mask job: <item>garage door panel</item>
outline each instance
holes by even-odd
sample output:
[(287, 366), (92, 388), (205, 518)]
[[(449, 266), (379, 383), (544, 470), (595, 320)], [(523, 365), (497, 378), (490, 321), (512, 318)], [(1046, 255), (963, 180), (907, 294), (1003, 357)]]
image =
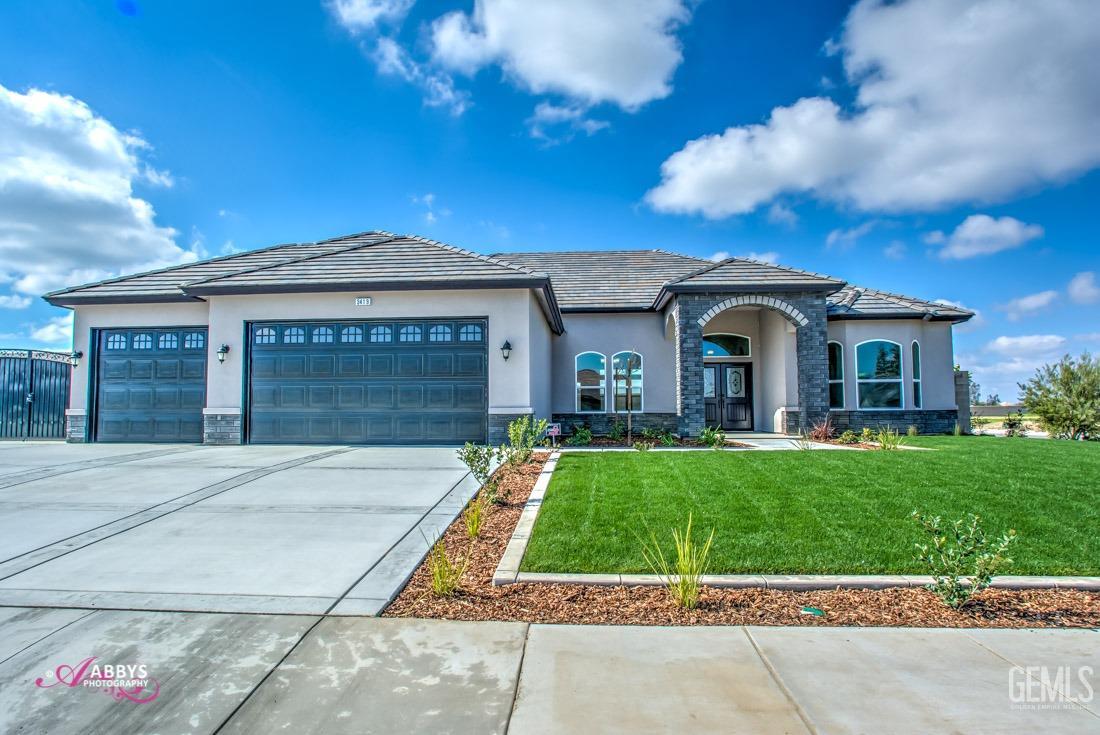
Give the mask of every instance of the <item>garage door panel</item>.
[[(487, 324), (478, 319), (421, 321), (405, 319), (354, 323), (278, 324), (253, 325), (250, 364), (249, 438), (251, 442), (370, 443), (437, 444), (485, 440), (487, 427)], [(288, 341), (284, 337), (292, 332), (308, 335), (301, 341)], [(472, 324), (478, 328), (476, 341), (461, 327)], [(263, 330), (264, 340), (255, 340), (258, 331)]]
[(197, 442), (202, 440), (202, 410), (205, 405), (206, 375), (206, 330), (198, 328), (161, 328), (123, 329), (102, 329), (98, 336), (95, 387), (95, 438), (100, 441), (132, 441)]

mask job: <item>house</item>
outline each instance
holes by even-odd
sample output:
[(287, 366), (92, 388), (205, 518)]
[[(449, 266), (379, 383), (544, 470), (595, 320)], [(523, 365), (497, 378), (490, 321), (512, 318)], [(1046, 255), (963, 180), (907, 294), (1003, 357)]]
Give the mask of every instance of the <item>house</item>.
[(630, 405), (636, 425), (695, 435), (708, 423), (734, 431), (798, 431), (831, 414), (837, 428), (916, 425), (923, 433), (950, 431), (957, 418), (951, 327), (973, 316), (962, 309), (863, 288), (820, 274), (738, 258), (712, 262), (660, 250), (478, 254), (424, 238), (374, 231), (312, 243), (283, 245), (66, 289), (46, 295), (47, 302), (75, 310), (74, 369), (66, 435), (72, 441), (423, 444), (501, 441), (508, 422), (525, 413), (604, 431)]

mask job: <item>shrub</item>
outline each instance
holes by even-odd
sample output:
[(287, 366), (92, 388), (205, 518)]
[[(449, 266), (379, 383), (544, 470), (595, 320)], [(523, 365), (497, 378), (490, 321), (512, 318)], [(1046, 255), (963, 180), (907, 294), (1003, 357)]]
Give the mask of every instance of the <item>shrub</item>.
[(661, 432), (651, 427), (646, 427), (641, 430), (640, 435), (643, 440), (650, 442), (656, 443), (659, 439)]
[(794, 440), (796, 448), (802, 451), (808, 451), (813, 449), (814, 441), (812, 440), (807, 432), (801, 432), (795, 440)]
[(914, 425), (908, 425), (906, 435), (909, 437), (917, 437), (919, 434), (918, 426)]
[(486, 492), (482, 492), (470, 501), (463, 515), (466, 530), (469, 538), (478, 538), (481, 534), (481, 529), (485, 518), (494, 499), (490, 493)]
[(868, 427), (864, 427), (860, 434), (860, 442), (866, 444), (872, 443), (876, 441), (876, 433)]
[(441, 537), (430, 548), (427, 559), (432, 591), (435, 595), (443, 597), (452, 597), (458, 589), (470, 557), (469, 553), (461, 565), (456, 562), (452, 562), (447, 553), (444, 542)]
[(640, 452), (646, 452), (652, 449), (655, 445), (654, 443), (644, 440), (634, 441), (633, 448)]
[(1086, 352), (1076, 359), (1066, 355), (1060, 362), (1040, 368), (1030, 380), (1021, 385), (1022, 399), (1029, 412), (1037, 415), (1042, 427), (1056, 437), (1072, 439), (1091, 439), (1100, 435), (1100, 361)]
[(1008, 414), (1003, 420), (1002, 424), (1007, 437), (1017, 437), (1024, 436), (1024, 424), (1022, 416), (1022, 412), (1018, 411), (1017, 412)]
[(675, 435), (668, 431), (664, 431), (659, 435), (658, 440), (661, 445), (667, 447), (677, 446), (679, 444), (678, 439)]
[(568, 445), (573, 446), (586, 446), (592, 443), (593, 436), (592, 431), (587, 426), (579, 425), (574, 427), (573, 434), (564, 442)]
[(837, 441), (842, 444), (849, 445), (853, 445), (859, 443), (860, 439), (858, 435), (852, 430), (846, 430), (840, 434)]
[[(916, 560), (926, 565), (934, 581), (928, 587), (948, 606), (957, 609), (966, 604), (974, 594), (988, 587), (995, 572), (1013, 562), (1006, 553), (1017, 537), (1013, 529), (995, 539), (988, 537), (982, 528), (979, 515), (970, 514), (969, 519), (960, 519), (945, 525), (939, 516), (927, 516), (914, 510), (911, 516), (931, 540), (931, 544), (914, 544), (917, 551)], [(969, 583), (962, 578), (970, 574)]]
[(650, 542), (643, 542), (642, 553), (647, 563), (654, 573), (660, 577), (670, 596), (678, 606), (688, 610), (696, 608), (701, 586), (701, 578), (706, 571), (707, 561), (714, 537), (714, 530), (712, 529), (705, 543), (700, 547), (692, 537), (692, 515), (689, 513), (686, 529), (681, 533), (679, 529), (672, 529), (675, 553), (675, 558), (670, 562), (665, 556), (654, 534), (650, 532)]
[(975, 435), (981, 436), (983, 427), (989, 423), (989, 419), (983, 416), (973, 416), (971, 420), (971, 424)]
[(725, 444), (725, 435), (723, 430), (719, 427), (712, 427), (708, 426), (703, 428), (699, 436), (700, 442), (705, 445), (717, 449)]
[(510, 422), (508, 426), (509, 446), (501, 448), (506, 462), (512, 467), (526, 463), (531, 457), (534, 447), (540, 438), (545, 434), (548, 424), (546, 419), (535, 420), (529, 415), (525, 415)]
[(625, 423), (617, 418), (612, 422), (608, 434), (609, 438), (615, 441), (620, 441), (623, 439), (626, 427)]
[(878, 445), (878, 449), (890, 451), (897, 450), (902, 446), (904, 442), (900, 434), (895, 430), (886, 426), (878, 432), (875, 439)]
[(495, 499), (496, 489), (496, 482), (492, 478), (492, 472), (500, 457), (500, 450), (493, 447), (474, 444), (468, 441), (461, 449), (457, 450), (457, 454), (460, 459), (469, 469), (471, 473), (478, 482), (480, 487), (486, 488), (488, 495)]
[(824, 419), (814, 424), (807, 436), (812, 440), (819, 442), (827, 442), (833, 438), (834, 430), (830, 413), (826, 415)]

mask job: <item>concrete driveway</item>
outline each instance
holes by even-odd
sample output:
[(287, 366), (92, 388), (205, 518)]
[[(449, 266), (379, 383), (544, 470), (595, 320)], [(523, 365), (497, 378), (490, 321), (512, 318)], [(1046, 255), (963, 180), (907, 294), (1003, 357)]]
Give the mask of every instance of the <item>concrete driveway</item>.
[(53, 443), (0, 443), (0, 601), (2, 605), (285, 614), (375, 614), (399, 589), (425, 552), (426, 543), (450, 523), (477, 487), (451, 448), (396, 448), (140, 445), (68, 445)]

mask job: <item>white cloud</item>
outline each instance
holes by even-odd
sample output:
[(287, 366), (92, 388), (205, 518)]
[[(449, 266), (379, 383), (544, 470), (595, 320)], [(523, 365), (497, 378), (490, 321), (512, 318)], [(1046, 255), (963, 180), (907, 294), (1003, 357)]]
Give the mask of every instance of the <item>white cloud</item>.
[(380, 22), (401, 22), (416, 0), (329, 0), (326, 4), (332, 14), (343, 27), (354, 34), (372, 31)]
[(122, 132), (74, 97), (33, 89), (23, 94), (0, 87), (0, 271), (10, 275), (14, 291), (35, 296), (49, 290), (127, 272), (194, 261), (195, 254), (176, 245), (176, 230), (156, 225), (153, 205), (133, 194), (135, 183), (148, 180), (146, 163), (139, 158), (150, 146), (135, 134)]
[(894, 240), (883, 249), (884, 256), (893, 260), (899, 260), (904, 259), (907, 251), (907, 247), (904, 242), (898, 240)]
[(1058, 335), (1047, 334), (1043, 335), (1030, 335), (1010, 337), (1006, 336), (1000, 336), (986, 344), (986, 350), (1003, 355), (1009, 355), (1032, 354), (1036, 353), (1049, 355), (1060, 350), (1066, 343), (1065, 337)]
[(977, 331), (986, 326), (986, 321), (981, 311), (973, 307), (968, 306), (956, 300), (942, 299), (935, 299), (933, 303), (960, 308), (971, 312), (975, 315), (967, 321), (953, 327), (954, 333), (967, 333)]
[(1091, 271), (1077, 273), (1070, 282), (1067, 289), (1070, 299), (1075, 303), (1085, 305), (1100, 302), (1100, 286), (1097, 285), (1096, 280), (1095, 273)]
[(871, 220), (854, 227), (845, 229), (841, 228), (834, 229), (827, 234), (826, 241), (826, 246), (830, 248), (837, 247), (844, 249), (850, 248), (861, 238), (869, 233), (879, 224), (877, 220)]
[(29, 336), (32, 340), (49, 345), (71, 345), (73, 333), (73, 312), (52, 318), (43, 324), (30, 326)]
[[(1005, 250), (1017, 248), (1045, 234), (1043, 229), (1040, 225), (1027, 224), (1015, 218), (1006, 216), (995, 219), (985, 214), (968, 216), (954, 231), (950, 236), (932, 239), (946, 243), (938, 254), (945, 259), (964, 259), (996, 253)], [(931, 242), (926, 235), (925, 242)]]
[(12, 294), (0, 295), (0, 308), (21, 310), (29, 307), (31, 303), (31, 298), (24, 296)]
[(773, 224), (783, 225), (792, 228), (798, 224), (799, 220), (798, 214), (792, 209), (779, 202), (775, 202), (770, 206), (767, 216), (768, 221)]
[(469, 92), (455, 88), (452, 78), (447, 74), (434, 71), (426, 65), (416, 61), (393, 39), (385, 37), (377, 38), (376, 45), (371, 55), (381, 73), (400, 77), (406, 81), (420, 87), (424, 95), (424, 104), (433, 107), (447, 108), (452, 115), (459, 116), (470, 106)]
[(730, 255), (729, 251), (726, 251), (717, 251), (711, 255), (708, 259), (714, 262), (719, 262), (728, 259)]
[(559, 0), (537, 4), (522, 0), (477, 0), (472, 14), (456, 10), (435, 20), (431, 27), (433, 60), (447, 69), (469, 75), (490, 64), (500, 64), (507, 78), (533, 94), (556, 94), (588, 107), (606, 101), (632, 111), (651, 101), (668, 96), (672, 92), (671, 76), (683, 59), (676, 31), (691, 18), (689, 9), (683, 0)]
[(1054, 290), (1047, 290), (1013, 299), (1006, 303), (997, 306), (998, 310), (1005, 312), (1009, 321), (1017, 321), (1022, 318), (1033, 315), (1048, 307), (1057, 300), (1059, 293)]
[(587, 108), (579, 105), (557, 105), (544, 101), (537, 105), (532, 116), (526, 120), (531, 137), (541, 140), (549, 144), (554, 144), (572, 139), (576, 133), (583, 132), (590, 136), (610, 126), (609, 122), (587, 117)]
[(446, 217), (452, 214), (450, 209), (436, 207), (436, 195), (430, 192), (422, 195), (413, 195), (410, 199), (414, 205), (420, 205), (424, 208), (423, 217), (425, 224), (432, 225), (436, 223), (440, 217)]
[(761, 252), (751, 251), (743, 255), (737, 256), (739, 257), (771, 264), (777, 264), (780, 259), (780, 254), (775, 251), (767, 251)]
[(646, 197), (658, 212), (700, 213), (711, 219), (746, 213), (786, 193), (803, 193), (869, 211), (920, 211), (966, 202), (1003, 200), (1021, 190), (1073, 177), (1100, 164), (1100, 88), (1095, 77), (1096, 48), (1100, 47), (1100, 4), (1089, 0), (1018, 2), (1009, 0), (913, 0), (898, 2), (862, 0), (850, 11), (839, 39), (826, 48), (842, 57), (846, 78), (857, 94), (852, 110), (843, 109), (829, 97), (809, 97), (773, 110), (765, 123), (728, 127), (724, 132), (692, 140), (662, 163), (660, 183)]

